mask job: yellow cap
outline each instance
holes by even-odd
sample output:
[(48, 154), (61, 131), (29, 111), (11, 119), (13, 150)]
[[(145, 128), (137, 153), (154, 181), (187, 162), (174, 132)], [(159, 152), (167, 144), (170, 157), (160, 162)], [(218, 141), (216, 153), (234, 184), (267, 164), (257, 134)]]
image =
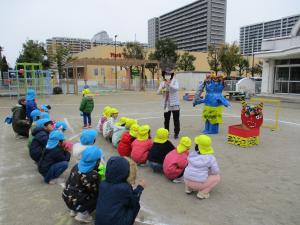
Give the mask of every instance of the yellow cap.
[(177, 152), (181, 154), (182, 153), (190, 149), (192, 145), (192, 140), (188, 137), (186, 136), (181, 138), (178, 146), (177, 147)]
[(139, 125), (137, 124), (133, 124), (130, 129), (130, 130), (129, 134), (133, 137), (136, 138), (137, 136), (138, 131), (139, 129)]
[(210, 75), (212, 77), (216, 77), (216, 72), (214, 71), (212, 71)]
[(103, 116), (108, 117), (108, 113), (111, 108), (110, 106), (105, 106), (102, 113)]
[(148, 125), (142, 125), (144, 126), (140, 126), (138, 130), (137, 140), (142, 141), (146, 141), (149, 137), (150, 126)]
[(214, 153), (214, 149), (211, 146), (211, 142), (212, 142), (210, 137), (206, 135), (200, 135), (196, 137), (195, 137), (194, 141), (198, 146), (198, 148), (201, 154), (204, 155), (212, 154)]
[(83, 89), (82, 94), (86, 95), (91, 94), (91, 91), (88, 89)]
[(119, 113), (118, 109), (114, 108), (110, 108), (109, 112), (109, 116), (110, 118), (112, 114), (116, 114)]
[(137, 120), (129, 118), (128, 118), (126, 122), (125, 127), (128, 129), (130, 129), (133, 124), (137, 124)]
[(128, 118), (124, 117), (121, 117), (118, 122), (114, 123), (118, 126), (121, 126), (125, 124), (126, 124)]
[(163, 128), (159, 128), (156, 133), (156, 135), (154, 139), (154, 142), (157, 143), (163, 144), (164, 143), (168, 140), (169, 136), (169, 131), (167, 129)]

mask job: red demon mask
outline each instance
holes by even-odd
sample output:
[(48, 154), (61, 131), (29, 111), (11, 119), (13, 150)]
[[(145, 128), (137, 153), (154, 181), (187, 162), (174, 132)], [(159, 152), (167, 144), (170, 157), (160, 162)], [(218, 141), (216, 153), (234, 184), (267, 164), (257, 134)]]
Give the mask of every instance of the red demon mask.
[(249, 129), (258, 128), (262, 125), (263, 121), (263, 115), (262, 111), (263, 107), (263, 103), (261, 103), (255, 106), (249, 106), (243, 99), (242, 101), (241, 100), (242, 104), (243, 107), (241, 112), (241, 116), (242, 124), (243, 124), (249, 128)]

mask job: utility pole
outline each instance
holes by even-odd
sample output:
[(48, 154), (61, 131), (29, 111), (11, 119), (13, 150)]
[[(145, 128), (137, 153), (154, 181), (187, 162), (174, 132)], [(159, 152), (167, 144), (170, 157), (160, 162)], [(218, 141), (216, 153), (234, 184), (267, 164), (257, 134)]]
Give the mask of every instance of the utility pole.
[(115, 62), (115, 82), (116, 90), (118, 88), (117, 73), (117, 64), (116, 60), (117, 54), (116, 47), (117, 43), (116, 42), (116, 38), (119, 36), (117, 35), (113, 36), (115, 37), (115, 52), (114, 56)]
[(252, 39), (252, 65), (251, 74), (253, 78), (254, 76), (254, 39)]

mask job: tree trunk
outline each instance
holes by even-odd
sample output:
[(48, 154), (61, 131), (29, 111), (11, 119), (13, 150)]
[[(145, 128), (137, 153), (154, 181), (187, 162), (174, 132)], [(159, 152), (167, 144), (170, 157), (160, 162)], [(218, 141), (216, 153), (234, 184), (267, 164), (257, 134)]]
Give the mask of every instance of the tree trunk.
[(140, 89), (141, 91), (145, 91), (144, 84), (144, 65), (142, 65), (142, 67), (140, 79), (141, 85), (140, 84)]

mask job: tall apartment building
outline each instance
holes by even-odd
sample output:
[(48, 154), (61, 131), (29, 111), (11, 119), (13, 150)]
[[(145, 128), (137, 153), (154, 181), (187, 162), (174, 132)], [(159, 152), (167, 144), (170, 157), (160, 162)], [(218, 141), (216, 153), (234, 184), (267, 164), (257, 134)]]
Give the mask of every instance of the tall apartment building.
[(156, 43), (159, 38), (159, 18), (156, 17), (149, 20), (148, 21), (148, 44), (150, 48), (154, 48)]
[(48, 52), (52, 47), (52, 51), (56, 51), (56, 48), (59, 46), (69, 47), (71, 52), (69, 53), (73, 54), (78, 53), (80, 52), (91, 48), (91, 40), (87, 39), (74, 38), (58, 37), (54, 37), (50, 39), (47, 39), (46, 42)]
[[(182, 7), (160, 16), (158, 19), (159, 34), (158, 39), (167, 38), (171, 38), (175, 40), (180, 50), (195, 51), (207, 51), (209, 44), (220, 44), (225, 42), (226, 20), (226, 0), (199, 0)], [(153, 26), (155, 18), (148, 20), (148, 38), (151, 34), (155, 33), (156, 27)], [(149, 45), (152, 45), (154, 39), (149, 39)]]
[(296, 16), (285, 17), (281, 19), (260, 23), (255, 24), (241, 27), (240, 30), (240, 43), (241, 53), (245, 55), (249, 55), (253, 53), (259, 52), (261, 51), (262, 41), (264, 39), (266, 39), (291, 36), (290, 35), (293, 27), (300, 18), (300, 15), (294, 15)]

